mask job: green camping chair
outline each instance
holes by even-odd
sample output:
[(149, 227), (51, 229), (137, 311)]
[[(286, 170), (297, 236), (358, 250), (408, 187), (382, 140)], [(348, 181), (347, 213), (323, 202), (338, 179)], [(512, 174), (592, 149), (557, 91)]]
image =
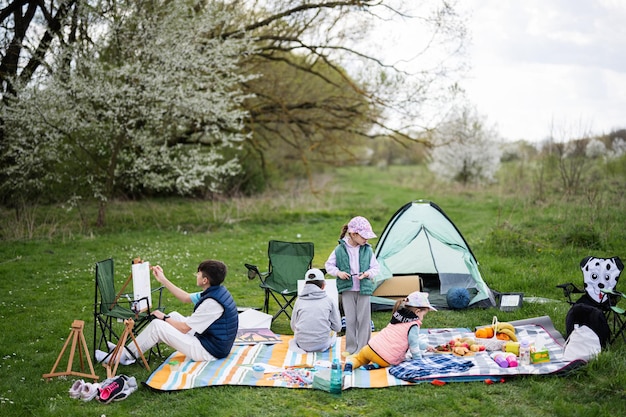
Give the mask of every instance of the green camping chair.
[(278, 310), (273, 316), (272, 321), (284, 313), (291, 320), (289, 311), (293, 309), (293, 304), (297, 298), (298, 280), (303, 280), (307, 270), (311, 268), (314, 252), (314, 244), (310, 242), (287, 242), (271, 240), (268, 245), (269, 268), (267, 273), (261, 273), (255, 264), (244, 264), (248, 270), (248, 278), (253, 281), (257, 276), (260, 281), (260, 286), (264, 291), (264, 300), (263, 311), (269, 315), (270, 296), (278, 305)]
[[(123, 321), (127, 319), (134, 319), (133, 333), (137, 335), (152, 319), (150, 306), (147, 311), (140, 312), (132, 309), (142, 300), (132, 300), (132, 294), (118, 294), (115, 289), (114, 259), (107, 259), (96, 263), (95, 274), (94, 324), (93, 354), (95, 359), (96, 350), (109, 351), (108, 342), (117, 344), (123, 331)], [(161, 304), (163, 286), (152, 290), (153, 295), (158, 293), (158, 305), (151, 309), (165, 310)], [(160, 357), (160, 351), (157, 344), (157, 352)], [(133, 353), (127, 350), (131, 355)]]

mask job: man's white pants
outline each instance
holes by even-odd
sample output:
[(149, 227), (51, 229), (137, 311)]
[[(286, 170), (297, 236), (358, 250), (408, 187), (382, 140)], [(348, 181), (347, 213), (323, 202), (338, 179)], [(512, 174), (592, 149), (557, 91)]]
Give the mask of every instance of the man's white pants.
[[(195, 361), (209, 361), (217, 359), (206, 351), (197, 337), (193, 335), (193, 330), (186, 334), (181, 332), (165, 321), (154, 318), (136, 338), (138, 345), (142, 352), (146, 352), (159, 343), (164, 343), (184, 354), (189, 358)], [(170, 317), (175, 320), (184, 321), (186, 318), (177, 312), (170, 312)], [(139, 354), (134, 343), (130, 343), (127, 348), (136, 356)]]

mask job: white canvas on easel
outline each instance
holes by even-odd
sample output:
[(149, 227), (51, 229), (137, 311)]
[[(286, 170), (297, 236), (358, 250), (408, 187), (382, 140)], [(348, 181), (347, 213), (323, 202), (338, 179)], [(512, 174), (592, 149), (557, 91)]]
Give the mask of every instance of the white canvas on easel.
[(148, 310), (152, 307), (150, 273), (150, 267), (149, 262), (143, 262), (141, 263), (133, 263), (131, 267), (132, 271), (133, 289), (134, 301), (139, 303), (136, 307), (137, 310), (141, 312)]
[[(338, 310), (339, 307), (338, 294), (336, 283), (336, 279), (325, 279), (325, 286), (324, 290), (333, 301)], [(300, 295), (305, 284), (305, 280), (298, 280), (298, 295)]]

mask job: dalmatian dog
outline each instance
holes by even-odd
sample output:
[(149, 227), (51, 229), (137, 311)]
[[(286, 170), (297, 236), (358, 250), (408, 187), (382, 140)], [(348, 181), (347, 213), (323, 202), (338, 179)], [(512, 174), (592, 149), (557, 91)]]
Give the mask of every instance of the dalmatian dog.
[(619, 257), (605, 258), (589, 257), (582, 258), (580, 265), (584, 279), (584, 288), (588, 297), (596, 303), (601, 304), (608, 300), (607, 294), (602, 293), (602, 290), (613, 290), (618, 283), (619, 277), (624, 268), (624, 265)]

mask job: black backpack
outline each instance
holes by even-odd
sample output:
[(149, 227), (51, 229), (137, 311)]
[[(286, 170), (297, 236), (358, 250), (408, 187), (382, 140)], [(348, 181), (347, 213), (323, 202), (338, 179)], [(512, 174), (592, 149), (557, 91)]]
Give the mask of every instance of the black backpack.
[(566, 316), (566, 339), (570, 336), (576, 325), (580, 326), (585, 325), (594, 331), (598, 336), (602, 348), (606, 347), (610, 338), (610, 329), (606, 317), (601, 309), (592, 305), (582, 302), (578, 302), (571, 307)]

